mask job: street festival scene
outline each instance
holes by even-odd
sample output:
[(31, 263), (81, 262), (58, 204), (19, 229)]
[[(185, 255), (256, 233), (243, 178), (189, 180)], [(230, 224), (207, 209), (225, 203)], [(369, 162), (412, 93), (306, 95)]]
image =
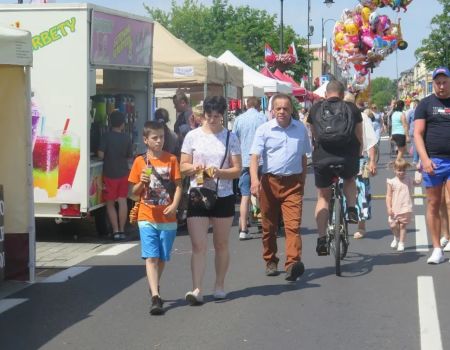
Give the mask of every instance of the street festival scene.
[(450, 0), (155, 0), (29, 1), (0, 0), (0, 162), (0, 349), (348, 349), (450, 350), (450, 286)]

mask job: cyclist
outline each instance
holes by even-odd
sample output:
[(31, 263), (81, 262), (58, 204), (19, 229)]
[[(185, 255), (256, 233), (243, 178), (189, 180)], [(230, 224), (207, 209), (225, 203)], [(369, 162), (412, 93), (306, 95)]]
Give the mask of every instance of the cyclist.
[[(328, 216), (329, 201), (331, 196), (331, 186), (333, 182), (334, 174), (329, 165), (342, 164), (342, 169), (338, 175), (343, 178), (343, 187), (347, 202), (347, 222), (352, 223), (358, 223), (358, 215), (355, 207), (356, 203), (357, 190), (355, 178), (359, 171), (359, 159), (361, 155), (363, 134), (361, 113), (353, 103), (343, 101), (345, 90), (344, 84), (336, 80), (331, 80), (326, 87), (326, 99), (312, 106), (308, 119), (314, 140), (313, 161), (315, 184), (318, 190), (318, 197), (315, 214), (319, 236), (317, 242), (316, 252), (320, 255), (327, 255), (326, 238), (326, 231)], [(330, 133), (324, 137), (324, 130), (335, 130), (336, 134), (334, 139), (341, 142), (332, 143), (326, 136), (333, 137)], [(327, 126), (327, 122), (332, 124)]]

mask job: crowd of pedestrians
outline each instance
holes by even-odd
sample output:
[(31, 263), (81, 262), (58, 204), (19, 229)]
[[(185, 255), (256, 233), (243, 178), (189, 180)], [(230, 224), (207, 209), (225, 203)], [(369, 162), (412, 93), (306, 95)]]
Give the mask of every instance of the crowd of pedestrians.
[[(372, 217), (370, 177), (377, 174), (378, 148), (382, 132), (388, 131), (397, 149), (395, 160), (390, 163), (396, 176), (386, 181), (387, 224), (393, 234), (391, 248), (404, 251), (407, 226), (411, 219), (412, 207), (411, 195), (413, 186), (421, 183), (423, 177), (427, 200), (426, 218), (434, 249), (426, 262), (436, 265), (444, 261), (442, 250), (450, 250), (448, 222), (450, 195), (450, 70), (441, 66), (432, 73), (434, 93), (420, 101), (413, 101), (406, 112), (404, 100), (394, 101), (391, 111), (383, 115), (375, 105), (367, 106), (355, 104), (355, 97), (345, 91), (345, 86), (337, 80), (328, 82), (325, 98), (306, 110), (295, 111), (291, 96), (276, 93), (270, 100), (269, 117), (262, 113), (259, 98), (251, 97), (246, 100), (246, 112), (237, 117), (231, 132), (223, 125), (228, 102), (221, 96), (206, 97), (202, 104), (191, 107), (187, 96), (180, 91), (172, 98), (177, 113), (173, 132), (168, 126), (169, 112), (161, 108), (155, 111), (155, 120), (145, 123), (143, 137), (148, 152), (135, 158), (129, 177), (124, 171), (124, 162), (130, 155), (130, 146), (120, 134), (124, 123), (119, 111), (111, 116), (112, 131), (105, 136), (99, 153), (105, 160), (106, 202), (115, 237), (122, 237), (124, 226), (123, 204), (126, 197), (123, 187), (127, 179), (132, 185), (132, 192), (138, 199), (137, 220), (140, 232), (142, 257), (145, 261), (152, 302), (150, 313), (156, 315), (164, 313), (159, 283), (165, 264), (169, 259), (181, 213), (186, 220), (192, 247), (191, 265), (192, 287), (184, 296), (191, 305), (203, 304), (203, 280), (205, 275), (208, 231), (211, 227), (215, 258), (214, 299), (223, 299), (227, 297), (226, 276), (230, 261), (229, 242), (236, 201), (233, 184), (238, 178), (241, 197), (239, 213), (239, 240), (253, 239), (248, 229), (249, 211), (255, 197), (261, 214), (263, 260), (266, 276), (279, 275), (277, 235), (279, 225), (283, 224), (285, 233), (285, 280), (295, 282), (303, 273), (301, 227), (304, 190), (309, 156), (312, 152), (312, 166), (317, 194), (315, 213), (318, 234), (316, 251), (319, 256), (327, 255), (326, 234), (331, 187), (337, 176), (341, 178), (345, 200), (347, 223), (358, 225), (353, 237), (359, 240), (366, 235), (366, 221)], [(417, 170), (413, 180), (406, 172), (409, 166)], [(412, 163), (405, 160), (409, 142)], [(115, 210), (115, 201), (119, 202), (119, 214)]]

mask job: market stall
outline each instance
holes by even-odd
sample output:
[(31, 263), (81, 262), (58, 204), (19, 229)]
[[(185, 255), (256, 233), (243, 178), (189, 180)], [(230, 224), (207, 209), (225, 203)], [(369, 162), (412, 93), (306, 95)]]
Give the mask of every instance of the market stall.
[[(135, 154), (145, 150), (141, 135), (144, 122), (151, 117), (152, 83), (151, 78), (153, 23), (149, 18), (137, 16), (89, 4), (29, 4), (25, 5), (0, 5), (0, 23), (14, 24), (31, 31), (34, 54), (34, 66), (31, 73), (32, 103), (32, 133), (35, 216), (63, 219), (87, 217), (89, 213), (94, 213), (98, 223), (105, 223), (105, 216), (102, 207), (102, 172), (103, 162), (96, 158), (96, 153), (102, 134), (108, 130), (108, 116), (116, 108), (126, 115), (126, 131), (132, 140)], [(106, 228), (99, 224), (97, 228), (100, 232)]]
[(30, 85), (30, 68), (33, 62), (31, 39), (31, 34), (27, 31), (4, 27), (0, 27), (0, 106), (0, 139), (3, 143), (0, 152), (0, 286), (3, 278), (10, 279), (34, 281), (35, 253), (35, 230), (33, 204), (33, 187), (31, 153), (32, 144), (31, 140)]
[(191, 103), (196, 103), (202, 100), (208, 95), (220, 95), (227, 96), (231, 98), (242, 98), (242, 91), (243, 85), (242, 70), (239, 68), (223, 64), (214, 58), (206, 57), (197, 52), (181, 40), (172, 35), (168, 30), (158, 23), (155, 23), (155, 27), (153, 65), (153, 80), (155, 89), (183, 89), (191, 98)]
[(265, 94), (284, 93), (292, 93), (292, 88), (290, 84), (279, 81), (275, 79), (268, 78), (255, 70), (236, 57), (231, 51), (227, 50), (217, 59), (221, 62), (240, 67), (242, 67), (243, 71), (244, 81), (244, 89), (252, 91), (252, 86), (259, 88), (263, 88)]

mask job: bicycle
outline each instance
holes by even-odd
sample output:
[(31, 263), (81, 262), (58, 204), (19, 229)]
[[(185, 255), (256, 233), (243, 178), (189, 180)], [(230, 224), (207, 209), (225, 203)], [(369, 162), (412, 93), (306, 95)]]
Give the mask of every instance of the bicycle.
[(329, 215), (326, 235), (327, 239), (327, 251), (328, 255), (333, 254), (335, 259), (335, 268), (336, 276), (341, 276), (341, 260), (343, 260), (347, 254), (349, 244), (348, 225), (345, 218), (344, 201), (344, 196), (342, 188), (339, 182), (339, 177), (338, 175), (343, 166), (341, 165), (331, 165), (330, 169), (334, 172), (333, 183), (331, 187), (332, 194), (329, 203)]

